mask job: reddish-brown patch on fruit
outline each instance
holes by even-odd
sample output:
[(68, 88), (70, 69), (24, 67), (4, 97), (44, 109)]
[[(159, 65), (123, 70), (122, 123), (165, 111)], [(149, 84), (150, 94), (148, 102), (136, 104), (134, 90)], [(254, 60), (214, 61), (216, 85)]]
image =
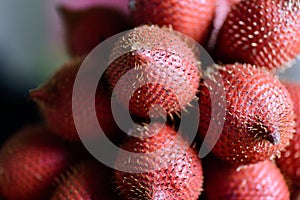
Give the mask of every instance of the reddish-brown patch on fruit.
[[(128, 172), (115, 171), (115, 178), (118, 190), (125, 199), (182, 199), (197, 200), (201, 192), (203, 180), (201, 162), (197, 154), (180, 136), (178, 138), (176, 131), (170, 127), (165, 125), (164, 127), (160, 124), (152, 124), (145, 130), (141, 131), (137, 130), (133, 130), (140, 134), (144, 138), (131, 138), (121, 145), (122, 148), (127, 151), (143, 154), (142, 156), (137, 157), (125, 156), (121, 153), (117, 156), (116, 165), (125, 167)], [(145, 169), (145, 171), (140, 173), (128, 173), (141, 169)], [(160, 164), (161, 159), (167, 161)], [(156, 167), (162, 167), (157, 170)], [(154, 170), (150, 170), (153, 166)]]
[[(65, 64), (42, 86), (37, 89), (31, 91), (30, 94), (32, 98), (39, 106), (42, 113), (43, 114), (48, 125), (56, 134), (68, 140), (79, 141), (79, 137), (74, 122), (72, 108), (72, 99), (74, 83), (79, 69), (83, 60), (79, 58), (76, 58)], [(113, 141), (118, 142), (124, 136), (119, 129), (114, 120), (111, 109), (109, 92), (106, 89), (102, 82), (99, 83), (97, 91), (95, 95), (95, 107), (99, 123), (105, 134)], [(88, 88), (80, 88), (83, 94), (79, 96), (81, 104), (77, 106), (80, 106), (81, 112), (80, 120), (81, 126), (89, 126), (91, 115), (91, 111), (87, 109), (89, 103), (85, 97), (85, 90)], [(85, 134), (91, 134), (90, 132)]]
[(60, 177), (56, 187), (50, 200), (82, 200), (80, 199), (89, 200), (103, 200), (101, 199), (110, 200), (115, 200), (119, 198), (114, 194), (112, 188), (111, 181), (113, 174), (111, 169), (95, 161), (82, 161), (74, 166), (68, 171)]
[(299, 3), (294, 3), (297, 1), (283, 0), (252, 0), (250, 1), (242, 1), (234, 5), (227, 17), (219, 34), (216, 50), (216, 54), (217, 58), (224, 62), (229, 63), (239, 62), (246, 63), (269, 68), (267, 69), (273, 70), (285, 68), (289, 62), (293, 61), (296, 55), (300, 53), (300, 14)]
[(163, 1), (159, 0), (129, 0), (129, 7), (131, 11), (133, 19), (136, 25), (147, 24), (152, 24), (162, 26), (167, 26), (171, 25), (175, 30), (183, 33), (197, 41), (202, 44), (206, 44), (208, 39), (214, 15), (216, 0), (206, 0), (202, 1), (194, 0), (183, 1), (179, 0), (167, 0)]
[(224, 163), (214, 158), (209, 158), (209, 160), (205, 160), (204, 165), (204, 171), (205, 181), (204, 186), (205, 196), (207, 200), (222, 199), (268, 199), (289, 200), (289, 196), (290, 196), (288, 188), (283, 176), (280, 171), (272, 161), (268, 160), (264, 161), (253, 164), (237, 167), (228, 165), (227, 163)]
[(292, 180), (294, 184), (298, 184), (300, 187), (300, 84), (298, 83), (286, 82), (285, 85), (287, 89), (290, 93), (293, 101), (294, 103), (294, 110), (296, 118), (295, 117), (296, 125), (296, 132), (288, 147), (286, 149), (281, 155), (281, 156), (278, 160), (277, 158), (277, 163), (280, 168), (284, 174)]
[[(154, 104), (160, 104), (168, 114), (178, 112), (185, 108), (189, 102), (193, 100), (197, 91), (201, 74), (199, 67), (200, 63), (195, 55), (194, 49), (179, 36), (171, 30), (166, 28), (160, 28), (156, 26), (142, 26), (135, 29), (122, 38), (116, 45), (111, 56), (113, 62), (108, 68), (106, 74), (110, 87), (113, 89), (122, 77), (121, 88), (116, 90), (116, 97), (124, 106), (128, 106), (129, 101), (129, 109), (132, 114), (142, 117), (147, 117), (149, 111)], [(124, 76), (129, 72), (134, 72), (133, 75)], [(121, 53), (129, 49), (129, 53)], [(127, 99), (129, 93), (132, 99)], [(157, 111), (157, 115), (161, 114)]]
[[(245, 64), (233, 64), (235, 65), (218, 66), (214, 66), (217, 71), (211, 74), (212, 78), (219, 73), (221, 74), (226, 94), (226, 100), (227, 104), (225, 122), (221, 135), (212, 151), (218, 157), (231, 163), (240, 164), (244, 164), (255, 163), (277, 155), (287, 146), (295, 131), (294, 129), (295, 125), (294, 120), (293, 103), (288, 92), (278, 79), (268, 72), (251, 65)], [(207, 134), (208, 126), (211, 120), (211, 108), (210, 95), (206, 84), (200, 85), (200, 95), (199, 99), (200, 111), (200, 115), (199, 134), (203, 137)], [(212, 91), (217, 93), (217, 90)], [(214, 137), (215, 135), (209, 136)]]
[(48, 129), (43, 126), (32, 126), (24, 129), (7, 141), (0, 151), (0, 195), (3, 195), (6, 199), (17, 200), (21, 200), (46, 199), (50, 193), (51, 185), (55, 178), (57, 176), (64, 170), (65, 170), (72, 161), (72, 155), (66, 147), (66, 144), (61, 141), (53, 135), (52, 135)]
[(114, 35), (126, 30), (130, 28), (128, 17), (116, 9), (107, 7), (95, 7), (75, 10), (62, 6), (61, 5), (60, 9), (63, 20), (65, 27), (66, 42), (69, 51), (72, 56), (80, 56), (85, 55), (89, 53), (99, 44), (106, 39)]

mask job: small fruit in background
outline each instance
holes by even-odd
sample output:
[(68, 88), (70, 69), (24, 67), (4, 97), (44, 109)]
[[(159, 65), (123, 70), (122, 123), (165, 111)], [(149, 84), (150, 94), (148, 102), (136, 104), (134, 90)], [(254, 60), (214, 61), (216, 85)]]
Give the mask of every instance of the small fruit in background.
[(60, 11), (64, 24), (65, 34), (65, 38), (67, 46), (69, 53), (73, 56), (80, 56), (85, 55), (89, 53), (99, 44), (106, 39), (114, 35), (126, 30), (130, 29), (130, 23), (128, 17), (119, 11), (115, 9), (107, 7), (95, 7), (75, 10), (67, 7), (61, 6)]
[(171, 25), (173, 29), (182, 33), (192, 38), (200, 43), (204, 45), (206, 44), (209, 36), (214, 15), (215, 8), (216, 4), (216, 0), (190, 0), (186, 1), (176, 0), (167, 0), (163, 1), (159, 0), (129, 0), (129, 6), (135, 25), (152, 24), (162, 26), (169, 26)]
[(25, 128), (9, 139), (1, 149), (0, 154), (0, 195), (10, 200), (34, 200), (45, 199), (50, 195), (52, 183), (56, 177), (72, 163), (75, 156), (77, 155), (72, 155), (66, 144), (50, 133), (48, 129), (41, 125), (38, 125)]
[[(148, 126), (147, 129), (141, 130), (132, 130), (135, 134), (140, 135), (140, 138), (130, 138), (120, 146), (125, 150), (141, 155), (139, 156), (127, 156), (122, 153), (119, 154), (116, 159), (116, 165), (124, 167), (127, 171), (115, 171), (115, 178), (117, 189), (123, 197), (125, 199), (180, 199), (197, 200), (202, 190), (203, 179), (201, 162), (196, 152), (190, 148), (186, 141), (173, 129), (169, 126), (156, 123)], [(137, 173), (129, 173), (137, 170), (144, 170), (143, 172)], [(156, 165), (160, 168), (156, 170)]]
[[(200, 69), (200, 62), (198, 61), (193, 49), (183, 41), (181, 37), (172, 33), (170, 29), (144, 25), (134, 29), (129, 33), (120, 39), (111, 55), (113, 61), (107, 70), (106, 75), (110, 88), (114, 89), (118, 82), (120, 88), (116, 89), (116, 98), (122, 105), (127, 106), (129, 100), (129, 111), (134, 115), (142, 117), (148, 117), (151, 109), (154, 104), (160, 104), (167, 114), (173, 114), (182, 110), (194, 99), (197, 92), (201, 75)], [(132, 50), (118, 57), (118, 54), (127, 49)], [(162, 113), (157, 109), (154, 115), (158, 116)], [(127, 73), (131, 71), (133, 75), (123, 76)]]
[(254, 0), (248, 1), (242, 0), (241, 2), (237, 3), (233, 6), (224, 23), (219, 34), (215, 51), (216, 58), (226, 63), (233, 63), (235, 62), (246, 63), (268, 68), (270, 70), (275, 71), (278, 69), (283, 69), (289, 65), (300, 52), (300, 5), (297, 1), (289, 0)]
[(279, 167), (282, 171), (284, 175), (286, 175), (290, 180), (291, 178), (292, 182), (300, 187), (300, 84), (298, 83), (286, 82), (284, 83), (287, 89), (290, 93), (293, 101), (294, 103), (294, 107), (296, 126), (296, 132), (288, 147), (286, 149), (281, 155), (281, 157), (277, 159), (277, 163)]
[[(44, 85), (30, 92), (31, 97), (38, 105), (50, 129), (59, 136), (72, 141), (80, 141), (74, 122), (72, 108), (72, 100), (73, 88), (77, 73), (83, 61), (83, 58), (75, 58), (69, 62), (64, 64)], [(109, 93), (104, 85), (103, 81), (101, 79), (95, 96), (95, 107), (98, 119), (99, 122), (103, 130), (111, 140), (117, 142), (123, 138), (122, 133), (115, 123), (111, 110)], [(89, 103), (85, 97), (85, 92), (86, 88), (80, 88), (82, 91), (80, 106), (82, 110), (81, 114), (82, 116), (80, 122), (83, 126), (89, 126), (89, 120), (91, 117), (91, 111), (86, 108)], [(91, 132), (86, 134), (92, 134)]]
[[(283, 84), (269, 72), (248, 64), (237, 64), (221, 66), (214, 65), (214, 69), (218, 71), (211, 73), (212, 79), (220, 73), (223, 81), (227, 105), (225, 123), (221, 135), (212, 151), (217, 157), (230, 163), (240, 165), (254, 163), (279, 155), (282, 150), (289, 145), (289, 141), (294, 136), (295, 128), (293, 105), (290, 95)], [(199, 132), (202, 138), (207, 134), (208, 126), (211, 120), (211, 104), (210, 95), (208, 89), (211, 85), (202, 84), (200, 87), (200, 95), (199, 100), (200, 114)], [(218, 92), (216, 89), (212, 92)]]
[(216, 159), (217, 158), (210, 157), (203, 163), (205, 181), (204, 184), (204, 193), (205, 199), (209, 200), (222, 199), (266, 199), (289, 200), (290, 194), (286, 183), (283, 176), (280, 171), (277, 167), (272, 161), (268, 160), (248, 165), (238, 167), (229, 165), (228, 164)]
[(93, 160), (85, 160), (75, 165), (70, 167), (67, 172), (62, 173), (60, 177), (57, 180), (56, 187), (52, 195), (51, 200), (82, 200), (80, 199), (89, 200), (114, 200), (118, 199), (118, 197), (112, 188), (112, 169), (109, 168)]

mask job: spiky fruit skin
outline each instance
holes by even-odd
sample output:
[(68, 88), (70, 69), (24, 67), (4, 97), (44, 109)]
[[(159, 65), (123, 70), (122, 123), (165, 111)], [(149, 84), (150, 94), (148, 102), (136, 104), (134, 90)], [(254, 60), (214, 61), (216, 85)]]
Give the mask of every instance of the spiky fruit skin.
[(215, 16), (213, 22), (213, 28), (209, 42), (208, 47), (212, 50), (215, 45), (217, 40), (218, 34), (227, 16), (230, 11), (232, 6), (236, 3), (240, 2), (242, 0), (217, 0), (216, 3), (216, 7)]
[(234, 5), (227, 17), (219, 34), (215, 52), (217, 58), (226, 63), (232, 63), (237, 62), (246, 63), (268, 68), (270, 70), (275, 71), (286, 67), (288, 63), (292, 61), (300, 51), (300, 11), (299, 7), (295, 2), (290, 4), (288, 0), (258, 0), (248, 1), (242, 0), (241, 2)]
[(89, 53), (99, 44), (106, 39), (116, 34), (126, 30), (130, 28), (128, 17), (119, 11), (115, 9), (107, 7), (96, 7), (76, 10), (65, 7), (61, 7), (61, 12), (65, 27), (66, 42), (69, 53), (73, 56), (80, 56), (85, 55)]
[(70, 168), (69, 171), (61, 176), (53, 193), (51, 200), (103, 200), (101, 199), (110, 200), (115, 200), (119, 198), (113, 194), (112, 186), (109, 184), (113, 174), (111, 169), (101, 164), (94, 161), (83, 161)]
[[(42, 86), (35, 90), (31, 91), (31, 97), (38, 105), (50, 129), (58, 135), (68, 140), (75, 141), (80, 141), (74, 122), (72, 107), (72, 102), (73, 88), (77, 73), (83, 60), (80, 58), (76, 58), (65, 64)], [(117, 141), (123, 136), (120, 134), (116, 134), (120, 132), (120, 131), (115, 123), (112, 113), (110, 103), (109, 92), (106, 90), (104, 85), (100, 81), (95, 97), (95, 107), (99, 123), (104, 132), (112, 140)], [(80, 88), (82, 91), (79, 102), (81, 102), (80, 106), (82, 117), (81, 115), (82, 120), (80, 120), (81, 126), (88, 126), (89, 124), (91, 110), (86, 110), (89, 104), (85, 97), (85, 92), (86, 88)]]
[[(121, 86), (116, 92), (116, 97), (122, 105), (127, 106), (129, 101), (129, 111), (133, 114), (142, 117), (147, 117), (153, 105), (158, 104), (169, 114), (179, 112), (186, 107), (189, 102), (193, 100), (197, 91), (201, 74), (199, 68), (199, 63), (192, 49), (184, 40), (167, 28), (160, 28), (156, 26), (142, 26), (133, 30), (117, 42), (111, 56), (112, 62), (108, 68), (106, 74), (109, 85), (113, 90), (117, 83)], [(134, 50), (122, 55), (122, 51), (129, 48)], [(129, 72), (134, 72), (129, 76), (125, 74)], [(128, 100), (128, 93), (132, 96)], [(122, 77), (122, 82), (118, 82)], [(161, 113), (157, 110), (156, 114)]]
[(33, 127), (29, 127), (24, 129), (8, 140), (1, 150), (0, 155), (0, 195), (10, 200), (21, 200), (46, 199), (51, 191), (51, 185), (55, 178), (57, 176), (71, 164), (73, 159), (72, 155), (66, 147), (66, 144), (62, 142), (56, 137), (54, 135), (50, 134), (48, 129), (42, 126), (35, 126)]
[[(237, 165), (254, 163), (279, 155), (282, 150), (287, 146), (295, 131), (295, 127), (293, 105), (290, 95), (282, 83), (269, 72), (248, 64), (239, 64), (237, 63), (233, 65), (215, 66), (216, 72), (211, 73), (212, 80), (220, 72), (224, 87), (226, 102), (225, 121), (220, 137), (212, 150), (215, 155), (221, 159)], [(200, 95), (199, 99), (200, 113), (200, 117), (199, 132), (202, 137), (206, 136), (211, 117), (211, 103), (210, 94), (208, 88), (214, 84), (207, 83), (200, 86)], [(220, 95), (217, 90), (212, 89), (215, 95)], [(217, 137), (217, 133), (212, 133), (211, 137)], [(211, 138), (209, 142), (214, 141)]]
[(205, 181), (204, 186), (205, 196), (207, 200), (224, 199), (241, 199), (269, 199), (288, 200), (290, 196), (288, 188), (283, 176), (280, 171), (272, 161), (268, 160), (248, 165), (238, 167), (232, 166), (215, 159), (214, 159), (204, 163), (204, 171)]
[(171, 25), (175, 30), (181, 32), (186, 35), (201, 43), (202, 44), (206, 44), (209, 34), (212, 22), (214, 15), (216, 0), (203, 0), (205, 1), (191, 0), (184, 1), (176, 0), (168, 0), (164, 1), (156, 0), (129, 0), (129, 6), (133, 19), (136, 25), (147, 24), (153, 24), (161, 26), (167, 26)]
[[(117, 165), (121, 165), (125, 167), (128, 172), (119, 171), (115, 171), (115, 178), (117, 187), (124, 199), (147, 199), (151, 200), (166, 199), (182, 199), (197, 200), (201, 192), (203, 180), (201, 162), (197, 155), (181, 137), (176, 137), (176, 131), (169, 126), (165, 126), (161, 129), (157, 129), (162, 126), (157, 124), (152, 124), (147, 131), (141, 132), (141, 135), (150, 137), (146, 138), (131, 138), (121, 145), (122, 148), (127, 151), (144, 154), (140, 158), (124, 156), (121, 152), (117, 157), (116, 160)], [(150, 169), (149, 166), (156, 165), (158, 159), (166, 159), (160, 167), (162, 168), (142, 172), (140, 173), (129, 173), (129, 172), (141, 169)], [(149, 154), (155, 151), (159, 151), (159, 153), (152, 155)], [(158, 133), (155, 135), (151, 135), (154, 133)]]
[(281, 157), (277, 159), (277, 163), (283, 173), (293, 181), (293, 184), (296, 184), (300, 186), (300, 84), (298, 83), (286, 82), (285, 85), (287, 89), (290, 93), (293, 101), (294, 103), (294, 110), (296, 118), (295, 120), (296, 122), (296, 132), (288, 147), (286, 149), (281, 155)]

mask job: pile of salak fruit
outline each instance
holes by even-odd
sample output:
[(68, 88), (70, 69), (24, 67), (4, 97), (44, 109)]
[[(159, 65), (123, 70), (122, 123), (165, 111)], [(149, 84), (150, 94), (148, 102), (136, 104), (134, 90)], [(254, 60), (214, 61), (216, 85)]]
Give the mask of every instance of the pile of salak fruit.
[[(58, 10), (65, 28), (65, 43), (72, 59), (63, 65), (47, 82), (30, 92), (31, 99), (36, 102), (44, 119), (43, 123), (28, 126), (14, 135), (0, 148), (0, 196), (6, 200), (37, 200), (41, 199), (78, 200), (174, 200), (263, 199), (285, 200), (300, 199), (300, 83), (279, 81), (278, 73), (291, 66), (300, 52), (300, 3), (296, 0), (128, 0), (130, 13), (125, 14), (114, 8), (95, 6), (74, 9), (61, 5)], [(82, 92), (75, 106), (72, 100), (76, 77), (88, 54), (100, 43), (123, 31), (127, 31), (106, 54), (113, 59), (100, 79), (95, 94), (95, 105), (96, 117), (105, 135), (114, 145), (123, 150), (113, 157), (113, 166), (106, 166), (89, 153), (82, 143), (76, 127), (89, 127), (91, 114), (85, 94), (89, 89), (83, 86), (78, 90)], [(115, 121), (111, 106), (112, 97), (116, 98), (120, 113), (127, 108), (136, 126), (130, 127), (127, 132), (120, 129)], [(194, 110), (195, 101), (200, 110), (194, 122), (199, 127), (192, 142), (188, 142), (189, 131), (179, 129), (182, 118)], [(216, 64), (203, 68), (201, 57), (204, 50), (208, 51)], [(199, 151), (205, 145), (213, 150), (205, 157), (201, 158)], [(98, 133), (84, 132), (80, 136), (92, 139)], [(167, 117), (163, 124), (154, 120), (163, 116)], [(80, 119), (74, 121), (74, 106)], [(195, 43), (202, 45), (202, 50), (197, 49)], [(124, 76), (133, 71), (136, 75)], [(116, 85), (119, 89), (112, 95)], [(124, 54), (124, 49), (131, 50)]]

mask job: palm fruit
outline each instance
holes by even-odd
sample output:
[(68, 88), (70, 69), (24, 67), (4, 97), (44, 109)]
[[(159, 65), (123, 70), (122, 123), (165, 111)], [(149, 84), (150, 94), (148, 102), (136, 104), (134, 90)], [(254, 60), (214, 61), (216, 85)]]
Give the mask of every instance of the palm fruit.
[(177, 135), (176, 131), (167, 125), (163, 126), (161, 124), (155, 123), (142, 130), (131, 130), (141, 137), (130, 138), (120, 146), (125, 150), (134, 153), (134, 156), (127, 156), (120, 152), (116, 159), (116, 166), (121, 166), (126, 170), (120, 171), (115, 171), (115, 178), (117, 189), (123, 197), (125, 199), (147, 199), (151, 200), (166, 199), (182, 199), (197, 200), (201, 192), (203, 182), (201, 161), (194, 150), (190, 148), (183, 138)]
[(7, 141), (0, 151), (0, 196), (2, 196), (9, 200), (35, 200), (47, 198), (51, 191), (51, 185), (55, 178), (57, 176), (71, 164), (73, 160), (73, 156), (67, 148), (65, 143), (61, 141), (53, 135), (49, 133), (49, 130), (43, 126), (35, 126), (31, 127), (28, 127), (22, 130)]
[[(295, 131), (295, 127), (293, 105), (290, 95), (282, 83), (269, 72), (248, 64), (236, 64), (231, 65), (219, 66), (214, 66), (215, 71), (210, 74), (212, 81), (220, 73), (223, 83), (226, 96), (226, 111), (225, 122), (221, 133), (219, 139), (217, 133), (211, 133), (211, 137), (208, 141), (209, 146), (214, 144), (212, 143), (218, 139), (212, 151), (217, 157), (230, 163), (239, 165), (253, 163), (264, 160), (271, 157), (279, 156), (281, 151), (287, 146)], [(199, 132), (202, 137), (206, 136), (211, 117), (211, 101), (208, 87), (212, 87), (213, 84), (206, 82), (200, 86), (200, 98), (199, 102), (200, 108), (200, 115)], [(211, 90), (218, 95), (218, 90)]]
[(163, 1), (157, 0), (129, 0), (129, 6), (133, 19), (136, 25), (148, 24), (152, 24), (162, 26), (167, 26), (171, 25), (175, 30), (183, 33), (184, 34), (205, 45), (207, 42), (213, 20), (216, 3), (216, 0), (188, 0), (184, 1), (176, 0), (167, 0)]
[[(79, 58), (76, 58), (65, 64), (43, 85), (37, 89), (32, 90), (30, 94), (32, 98), (39, 106), (42, 113), (43, 114), (48, 125), (56, 134), (66, 139), (74, 141), (79, 141), (79, 137), (74, 122), (72, 108), (72, 98), (74, 82), (78, 71), (83, 60)], [(116, 142), (122, 138), (120, 131), (115, 123), (111, 110), (109, 93), (102, 82), (99, 83), (97, 91), (95, 95), (96, 96), (95, 103), (95, 107), (99, 123), (105, 134), (112, 140)], [(82, 111), (82, 120), (80, 120), (81, 126), (88, 126), (91, 115), (91, 111), (87, 109), (87, 104), (89, 103), (85, 97), (85, 92), (86, 88), (80, 88), (82, 91), (82, 95), (78, 98), (81, 98), (80, 102), (83, 102), (80, 104)]]
[(210, 43), (208, 45), (211, 50), (215, 46), (218, 34), (227, 16), (230, 11), (232, 6), (236, 3), (240, 2), (242, 0), (217, 0), (216, 3), (216, 7), (215, 16), (213, 22), (213, 28), (209, 42)]
[(235, 199), (268, 199), (289, 200), (290, 194), (286, 183), (283, 176), (280, 171), (272, 161), (268, 160), (248, 165), (238, 167), (226, 164), (216, 159), (209, 158), (211, 159), (204, 163), (204, 171), (205, 181), (204, 186), (205, 196), (207, 200), (224, 199), (232, 200)]
[(285, 85), (287, 89), (290, 93), (293, 101), (294, 103), (294, 110), (296, 117), (295, 122), (296, 120), (296, 132), (290, 144), (282, 154), (280, 158), (276, 160), (279, 167), (286, 176), (292, 180), (293, 184), (295, 184), (300, 185), (300, 116), (300, 84), (298, 83), (286, 82)]
[(219, 34), (215, 52), (217, 58), (226, 63), (241, 62), (268, 68), (270, 70), (274, 71), (285, 68), (300, 52), (300, 5), (298, 0), (243, 0), (233, 6), (224, 23)]
[(102, 200), (102, 199), (109, 200), (115, 200), (119, 198), (113, 193), (112, 188), (111, 181), (113, 174), (111, 169), (95, 161), (87, 160), (89, 161), (84, 160), (74, 166), (65, 173), (61, 175), (57, 182), (57, 185), (50, 200)]
[[(106, 75), (110, 88), (116, 91), (115, 96), (118, 101), (127, 108), (129, 101), (129, 110), (131, 114), (143, 117), (148, 117), (148, 112), (153, 108), (157, 117), (162, 113), (152, 105), (159, 104), (164, 109), (167, 114), (179, 112), (185, 108), (195, 97), (198, 88), (201, 75), (200, 68), (200, 63), (197, 59), (194, 47), (177, 33), (174, 33), (171, 29), (145, 25), (134, 29), (128, 33), (117, 42), (112, 52), (111, 57), (112, 62), (107, 69)], [(117, 82), (120, 87), (116, 89)]]
[(83, 9), (72, 9), (62, 6), (61, 5), (60, 11), (64, 23), (67, 47), (69, 52), (72, 56), (80, 56), (85, 55), (89, 53), (99, 44), (106, 39), (114, 35), (126, 30), (130, 28), (128, 17), (119, 11), (115, 9), (107, 7), (95, 7)]

